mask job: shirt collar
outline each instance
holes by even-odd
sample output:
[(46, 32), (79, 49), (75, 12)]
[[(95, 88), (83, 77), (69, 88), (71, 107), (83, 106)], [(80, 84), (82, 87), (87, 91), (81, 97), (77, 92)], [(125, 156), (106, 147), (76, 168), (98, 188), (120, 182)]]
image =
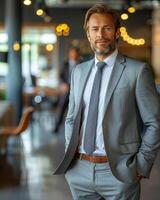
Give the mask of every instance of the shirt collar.
[(69, 61), (69, 65), (72, 66), (76, 65), (76, 61), (75, 60), (71, 60), (71, 58)]
[[(106, 63), (108, 67), (110, 67), (114, 66), (115, 61), (118, 53), (118, 51), (116, 48), (115, 51), (105, 59), (102, 61)], [(95, 67), (96, 65), (99, 61), (95, 55)]]

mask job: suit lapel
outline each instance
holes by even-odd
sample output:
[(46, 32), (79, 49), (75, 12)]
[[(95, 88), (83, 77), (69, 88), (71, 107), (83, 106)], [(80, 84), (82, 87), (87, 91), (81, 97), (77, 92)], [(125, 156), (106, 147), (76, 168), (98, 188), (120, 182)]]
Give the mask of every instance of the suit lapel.
[(114, 90), (116, 87), (120, 78), (125, 67), (125, 59), (123, 55), (122, 57), (122, 55), (118, 53), (115, 64), (113, 68), (113, 70), (109, 81), (108, 88), (106, 93), (104, 110), (105, 110), (106, 113), (107, 107), (108, 105)]

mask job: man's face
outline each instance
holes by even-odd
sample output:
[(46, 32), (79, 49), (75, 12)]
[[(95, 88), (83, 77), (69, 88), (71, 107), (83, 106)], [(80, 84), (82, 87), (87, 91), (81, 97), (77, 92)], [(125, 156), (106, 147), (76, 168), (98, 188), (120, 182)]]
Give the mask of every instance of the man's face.
[(71, 49), (69, 52), (69, 59), (72, 60), (76, 61), (79, 60), (79, 54), (77, 50), (75, 49)]
[(96, 13), (92, 14), (88, 22), (88, 26), (87, 35), (89, 41), (92, 49), (96, 54), (98, 56), (106, 57), (107, 56), (111, 53), (113, 52), (116, 47), (116, 39), (120, 38), (119, 37), (119, 30), (116, 31), (115, 28), (114, 22), (112, 16), (109, 14), (103, 14)]

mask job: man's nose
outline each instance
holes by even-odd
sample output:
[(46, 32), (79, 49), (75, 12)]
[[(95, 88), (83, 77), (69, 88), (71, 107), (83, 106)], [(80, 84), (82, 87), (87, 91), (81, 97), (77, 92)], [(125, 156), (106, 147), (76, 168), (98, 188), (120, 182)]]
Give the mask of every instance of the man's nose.
[(99, 29), (97, 34), (99, 37), (103, 36), (103, 29)]

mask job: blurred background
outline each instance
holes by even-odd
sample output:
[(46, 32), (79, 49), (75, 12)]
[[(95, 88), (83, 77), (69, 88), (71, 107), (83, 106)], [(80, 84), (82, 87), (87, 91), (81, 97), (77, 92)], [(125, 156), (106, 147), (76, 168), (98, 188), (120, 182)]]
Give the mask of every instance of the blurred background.
[[(101, 1), (95, 0), (1, 0), (0, 3), (0, 199), (5, 200), (72, 200), (71, 195), (67, 184), (63, 176), (52, 176), (52, 173), (63, 156), (64, 152), (64, 120), (67, 106), (64, 102), (69, 86), (67, 81), (64, 81), (63, 74), (65, 70), (65, 64), (69, 59), (69, 53), (71, 49), (78, 49), (78, 58), (75, 62), (83, 61), (91, 58), (93, 54), (83, 28), (84, 17), (87, 10), (95, 3), (104, 2), (117, 11), (121, 19), (119, 50), (126, 55), (147, 62), (153, 70), (157, 90), (160, 91), (160, 0), (105, 0)], [(160, 156), (158, 156), (152, 172), (150, 181), (146, 180), (142, 180), (142, 200), (159, 200), (160, 196)]]

